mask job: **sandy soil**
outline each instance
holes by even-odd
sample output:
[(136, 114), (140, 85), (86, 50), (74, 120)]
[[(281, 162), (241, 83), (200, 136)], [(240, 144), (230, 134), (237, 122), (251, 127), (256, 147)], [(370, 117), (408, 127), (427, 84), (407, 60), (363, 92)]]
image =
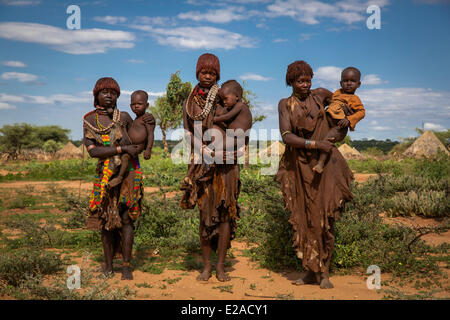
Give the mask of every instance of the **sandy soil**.
[[(213, 275), (208, 282), (200, 282), (196, 280), (199, 271), (166, 270), (161, 274), (151, 274), (139, 271), (134, 271), (134, 281), (122, 281), (120, 271), (116, 272), (113, 278), (107, 280), (111, 288), (125, 287), (127, 285), (132, 289), (137, 291), (136, 299), (162, 299), (166, 300), (177, 299), (186, 300), (197, 299), (215, 300), (228, 299), (236, 300), (273, 299), (340, 299), (351, 300), (358, 299), (371, 300), (383, 298), (383, 292), (368, 289), (366, 285), (367, 276), (363, 273), (348, 275), (332, 275), (331, 280), (334, 285), (334, 289), (322, 290), (316, 285), (293, 286), (290, 281), (298, 278), (299, 274), (293, 271), (275, 272), (263, 268), (259, 268), (257, 263), (244, 256), (242, 252), (249, 247), (244, 242), (232, 241), (232, 250), (234, 257), (231, 261), (231, 266), (226, 270), (232, 278), (229, 282), (219, 282)], [(7, 192), (31, 189), (33, 194), (49, 190), (49, 185), (56, 185), (87, 194), (91, 191), (91, 183), (75, 181), (37, 182), (17, 181), (16, 182), (0, 183), (0, 192)], [(386, 222), (418, 226), (434, 226), (439, 224), (439, 220), (415, 217), (409, 218), (384, 218)], [(83, 268), (88, 268), (96, 274), (100, 274), (100, 265), (87, 257), (74, 259)], [(434, 245), (450, 241), (450, 231), (440, 235), (432, 234), (424, 236), (424, 240)], [(365, 182), (373, 174), (356, 174), (355, 177), (357, 182)], [(158, 192), (159, 188), (151, 187), (145, 187), (146, 194)], [(20, 214), (23, 209), (11, 209), (7, 214)], [(382, 280), (387, 280), (392, 276), (382, 273)], [(150, 288), (135, 286), (144, 283), (149, 284)], [(7, 231), (10, 236), (14, 236), (14, 230)], [(175, 195), (177, 191), (168, 193), (169, 197)], [(116, 265), (117, 270), (120, 270), (120, 265)]]

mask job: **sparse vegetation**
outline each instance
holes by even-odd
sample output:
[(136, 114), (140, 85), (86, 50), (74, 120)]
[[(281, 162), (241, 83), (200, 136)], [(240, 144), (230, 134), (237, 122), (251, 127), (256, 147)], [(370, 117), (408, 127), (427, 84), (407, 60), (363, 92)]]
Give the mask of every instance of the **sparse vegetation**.
[[(384, 296), (390, 299), (430, 299), (438, 290), (443, 275), (437, 263), (448, 262), (449, 245), (429, 246), (421, 239), (424, 234), (446, 232), (449, 228), (449, 158), (443, 156), (434, 160), (414, 159), (376, 161), (372, 159), (349, 161), (350, 167), (358, 172), (379, 174), (364, 183), (353, 183), (354, 200), (346, 206), (342, 219), (336, 223), (336, 247), (332, 260), (332, 273), (356, 273), (363, 274), (368, 265), (374, 264), (394, 276), (391, 285), (409, 283), (422, 292), (415, 295), (409, 295), (392, 287)], [(84, 229), (88, 197), (74, 194), (49, 184), (46, 191), (41, 194), (31, 186), (27, 186), (22, 194), (6, 196), (0, 200), (0, 211), (21, 210), (21, 215), (0, 215), (0, 293), (21, 299), (125, 299), (134, 297), (135, 292), (129, 288), (115, 290), (97, 282), (90, 271), (83, 272), (83, 282), (91, 284), (84, 292), (69, 291), (65, 286), (64, 266), (68, 264), (71, 256), (63, 253), (77, 254), (88, 249), (96, 263), (103, 261), (100, 233)], [(158, 154), (148, 161), (142, 161), (146, 186), (159, 187), (161, 191), (145, 197), (143, 211), (135, 226), (134, 258), (132, 264), (135, 269), (152, 274), (162, 274), (166, 269), (189, 271), (202, 268), (198, 238), (198, 210), (182, 210), (179, 205), (180, 194), (169, 197), (163, 192), (177, 189), (185, 173), (185, 166), (172, 164), (171, 159)], [(301, 270), (301, 266), (292, 249), (292, 228), (288, 221), (289, 216), (284, 207), (279, 187), (272, 176), (260, 176), (260, 164), (241, 170), (242, 188), (240, 202), (242, 209), (236, 235), (238, 240), (250, 242), (253, 248), (244, 250), (244, 256), (249, 257), (263, 267), (272, 271)], [(64, 160), (44, 163), (32, 161), (23, 166), (16, 162), (6, 163), (5, 170), (23, 172), (0, 177), (1, 181), (14, 180), (62, 180), (79, 179), (90, 182), (96, 165), (94, 160)], [(415, 215), (442, 219), (438, 227), (427, 229), (385, 224), (379, 214), (390, 217)], [(158, 286), (145, 283), (135, 284), (136, 288), (164, 289), (177, 283), (181, 277), (165, 278)], [(220, 292), (233, 292), (232, 286), (216, 286)], [(292, 299), (292, 294), (279, 294), (277, 299)], [(249, 290), (261, 289), (256, 283), (250, 283)], [(270, 275), (264, 281), (274, 280)], [(213, 264), (218, 258), (213, 254)], [(232, 266), (229, 258), (226, 266)], [(53, 281), (43, 281), (50, 277)]]

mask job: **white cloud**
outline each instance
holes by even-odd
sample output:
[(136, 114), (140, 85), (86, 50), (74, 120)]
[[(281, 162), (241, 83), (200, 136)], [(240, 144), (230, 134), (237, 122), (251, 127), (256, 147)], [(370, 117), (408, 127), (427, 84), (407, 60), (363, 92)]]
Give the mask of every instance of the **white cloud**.
[(0, 102), (0, 110), (7, 110), (16, 109), (16, 107), (15, 106), (8, 103), (2, 102)]
[(24, 63), (20, 61), (2, 61), (2, 63), (1, 64), (5, 66), (12, 67), (17, 67), (21, 68), (26, 67), (28, 66)]
[(114, 25), (114, 24), (121, 23), (125, 23), (127, 20), (127, 18), (122, 16), (98, 16), (93, 18), (96, 21)]
[(445, 127), (439, 124), (432, 123), (428, 122), (427, 122), (425, 123), (424, 124), (424, 128), (425, 130), (440, 131), (445, 131), (446, 129)]
[(145, 63), (145, 62), (144, 60), (134, 59), (130, 59), (126, 61), (130, 62), (128, 63), (139, 64)]
[[(147, 93), (149, 96), (150, 97), (158, 97), (162, 96), (167, 93), (165, 92), (157, 92), (147, 91)], [(127, 96), (131, 96), (131, 94), (135, 91), (127, 90), (121, 90), (121, 97), (122, 95)]]
[(304, 33), (300, 34), (300, 41), (303, 41), (301, 42), (308, 40), (310, 40), (312, 36), (312, 34), (307, 34)]
[(288, 40), (289, 39), (281, 38), (276, 38), (278, 39), (274, 39), (273, 42), (276, 43), (287, 42)]
[(39, 78), (35, 75), (27, 73), (9, 72), (4, 72), (1, 76), (2, 79), (5, 80), (16, 80), (20, 82), (32, 82), (37, 80)]
[(369, 74), (365, 76), (364, 76), (362, 80), (361, 81), (362, 85), (377, 85), (385, 83), (388, 83), (388, 81), (383, 81), (378, 75), (374, 74)]
[(27, 102), (33, 104), (42, 104), (46, 105), (53, 104), (64, 104), (77, 103), (75, 104), (84, 103), (92, 103), (93, 99), (92, 92), (83, 92), (77, 95), (65, 94), (55, 94), (47, 96), (42, 96), (26, 95), (24, 96)]
[(0, 4), (10, 6), (23, 6), (36, 5), (40, 4), (41, 1), (39, 0), (2, 0), (0, 3)]
[(252, 73), (247, 73), (245, 74), (240, 76), (240, 79), (245, 80), (263, 81), (267, 81), (272, 80), (272, 78), (261, 76), (263, 75), (260, 75)]
[(322, 86), (328, 88), (336, 89), (340, 86), (341, 74), (341, 73), (343, 69), (335, 66), (323, 66), (314, 71), (314, 74), (313, 81), (317, 81), (318, 86)]
[(11, 22), (0, 23), (0, 38), (11, 40), (34, 43), (44, 44), (55, 50), (71, 54), (81, 54), (104, 53), (110, 49), (117, 48), (129, 49), (134, 47), (134, 43), (135, 37), (133, 33), (121, 31), (116, 31), (104, 29), (92, 29), (70, 30), (60, 28), (48, 25), (33, 23)]
[(0, 96), (0, 102), (8, 102), (6, 103), (12, 102), (10, 103), (24, 102), (25, 100), (22, 96), (10, 95), (1, 93)]
[(439, 122), (442, 118), (446, 119), (450, 119), (450, 92), (446, 91), (434, 91), (430, 89), (418, 88), (390, 88), (386, 89), (364, 89), (357, 91), (357, 95), (361, 98), (366, 110), (366, 114), (378, 118), (387, 117), (394, 120), (417, 119)]
[[(323, 66), (314, 71), (314, 78), (319, 86), (328, 87), (335, 89), (339, 88), (340, 86), (341, 75), (343, 68), (338, 67), (334, 66)], [(366, 74), (361, 81), (362, 85), (376, 85), (388, 83), (388, 81), (383, 80), (376, 74)]]
[(391, 129), (391, 128), (383, 126), (373, 126), (372, 129), (376, 131), (387, 131)]
[(141, 24), (159, 26), (163, 26), (174, 25), (176, 24), (175, 19), (170, 17), (154, 16), (151, 17), (147, 16), (138, 16), (132, 21), (136, 24)]
[(246, 8), (240, 7), (229, 6), (229, 7), (219, 9), (209, 10), (205, 12), (196, 11), (192, 11), (178, 14), (178, 19), (188, 19), (199, 22), (206, 21), (214, 23), (228, 23), (234, 21), (243, 20), (249, 18), (250, 15), (248, 13), (244, 14)]
[(366, 19), (365, 11), (368, 6), (373, 4), (381, 6), (385, 6), (390, 2), (387, 0), (374, 0), (370, 1), (354, 0), (346, 0), (338, 1), (332, 4), (313, 0), (277, 0), (266, 8), (269, 10), (265, 13), (267, 17), (281, 17), (286, 16), (309, 25), (319, 24), (321, 19), (326, 20), (330, 18), (342, 23), (349, 24), (360, 22)]
[(159, 44), (171, 46), (182, 49), (223, 49), (228, 50), (240, 47), (249, 48), (254, 47), (256, 41), (253, 39), (237, 33), (230, 32), (226, 30), (213, 27), (195, 27), (165, 28), (155, 28), (151, 26), (133, 25), (131, 27), (139, 30), (146, 31), (156, 39)]

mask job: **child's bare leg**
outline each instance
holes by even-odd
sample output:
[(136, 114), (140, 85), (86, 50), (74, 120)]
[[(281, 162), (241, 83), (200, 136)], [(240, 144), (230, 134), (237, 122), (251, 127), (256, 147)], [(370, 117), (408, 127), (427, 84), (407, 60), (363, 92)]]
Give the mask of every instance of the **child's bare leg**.
[[(340, 129), (339, 127), (335, 126), (330, 129), (325, 139), (332, 138), (334, 139), (333, 142), (339, 142), (343, 140), (347, 134), (348, 128)], [(317, 164), (313, 168), (312, 170), (320, 175), (323, 171), (324, 165), (326, 160), (328, 156), (328, 154), (324, 152), (320, 152), (319, 160)]]
[(127, 171), (129, 166), (129, 162), (131, 157), (128, 153), (126, 153), (121, 156), (121, 165), (120, 170), (118, 176), (111, 180), (108, 184), (109, 187), (112, 188), (120, 184), (123, 180), (123, 178)]

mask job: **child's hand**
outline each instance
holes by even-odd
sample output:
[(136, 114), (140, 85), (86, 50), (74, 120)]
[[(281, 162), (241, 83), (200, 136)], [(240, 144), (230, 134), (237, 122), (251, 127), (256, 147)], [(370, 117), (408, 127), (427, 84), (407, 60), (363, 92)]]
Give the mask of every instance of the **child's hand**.
[(348, 119), (344, 118), (345, 119), (340, 120), (337, 125), (339, 125), (337, 126), (341, 129), (346, 128), (350, 126), (350, 121)]
[(144, 158), (145, 160), (149, 160), (151, 157), (151, 151), (149, 150), (145, 150), (144, 153)]

